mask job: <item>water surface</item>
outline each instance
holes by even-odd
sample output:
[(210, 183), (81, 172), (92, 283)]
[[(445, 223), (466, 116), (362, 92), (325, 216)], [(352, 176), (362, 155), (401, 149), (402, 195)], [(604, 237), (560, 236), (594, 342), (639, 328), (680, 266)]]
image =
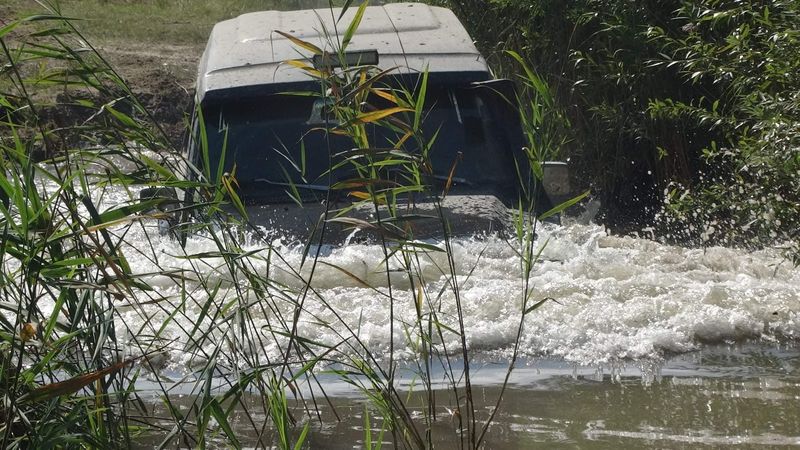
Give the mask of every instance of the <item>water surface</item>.
[[(541, 228), (538, 242), (546, 245), (532, 277), (536, 298), (555, 298), (525, 319), (520, 348), (523, 358), (513, 375), (497, 420), (488, 433), (487, 448), (775, 448), (800, 445), (800, 353), (794, 346), (800, 330), (800, 271), (782, 260), (778, 250), (747, 251), (728, 248), (688, 249), (639, 238), (608, 236), (600, 226), (571, 224)], [(390, 339), (386, 298), (378, 294), (392, 286), (398, 323), (411, 323), (415, 313), (412, 288), (407, 275), (383, 272), (384, 252), (377, 246), (351, 245), (322, 249), (312, 281), (316, 294), (307, 297), (297, 332), (312, 341), (336, 345), (347, 325), (373, 353), (386, 355)], [(517, 331), (522, 280), (514, 245), (498, 237), (456, 240), (453, 246), (469, 348), (476, 355), (473, 367), (479, 409), (485, 417), (495, 402)], [(169, 277), (153, 276), (148, 281), (167, 299), (152, 305), (132, 306), (121, 315), (133, 336), (172, 313), (165, 303), (180, 304), (186, 316), (167, 326), (164, 334), (171, 342), (161, 361), (163, 371), (179, 379), (207, 361), (186, 349), (187, 334), (206, 303), (203, 290), (192, 291), (190, 302), (179, 299), (182, 292)], [(334, 407), (320, 401), (312, 410), (325, 420), (312, 426), (311, 442), (313, 448), (352, 448), (363, 441), (364, 400), (362, 395), (332, 376), (320, 379)], [(126, 250), (134, 270), (149, 274), (155, 257), (162, 267), (194, 268), (220, 284), (224, 299), (237, 297), (237, 282), (214, 257), (188, 261), (173, 241), (157, 237), (152, 247)], [(302, 265), (302, 248), (288, 240), (271, 242), (272, 253), (262, 244), (251, 244), (256, 267), (267, 272), (287, 290), (301, 290), (310, 273), (309, 264)], [(419, 260), (419, 277), (426, 291), (438, 293), (437, 306), (443, 319), (455, 321), (454, 295), (447, 288), (450, 273), (443, 255), (434, 253)], [(438, 434), (444, 448), (455, 447), (455, 418), (442, 401)], [(394, 327), (396, 356), (409, 368), (416, 357), (401, 326)], [(280, 341), (268, 341), (255, 351), (264, 361), (281, 359)], [(257, 437), (242, 410), (233, 416), (245, 440), (256, 446)], [(194, 237), (185, 251), (190, 254), (212, 251), (216, 248), (204, 238)], [(270, 325), (274, 312), (252, 308), (254, 327)], [(454, 352), (461, 348), (457, 335), (444, 333), (445, 345)], [(222, 339), (234, 331), (204, 324)], [(440, 397), (447, 399), (446, 383), (439, 384)]]

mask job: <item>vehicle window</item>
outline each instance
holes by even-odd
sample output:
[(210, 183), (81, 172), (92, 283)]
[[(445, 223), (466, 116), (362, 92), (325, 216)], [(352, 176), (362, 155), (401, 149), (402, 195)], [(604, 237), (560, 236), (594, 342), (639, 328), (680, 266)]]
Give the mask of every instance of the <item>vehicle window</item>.
[[(304, 201), (317, 201), (323, 198), (328, 184), (357, 176), (348, 166), (329, 174), (330, 164), (339, 162), (333, 155), (352, 149), (353, 143), (347, 138), (320, 130), (320, 118), (324, 119), (324, 104), (313, 97), (286, 95), (273, 95), (226, 102), (204, 107), (213, 173), (226, 145), (225, 171), (232, 172), (235, 166), (242, 197), (249, 202), (275, 202), (291, 200), (286, 193), (289, 183), (295, 184)], [(437, 136), (429, 152), (434, 175), (430, 183), (443, 182), (456, 163), (454, 180), (459, 188), (471, 189), (507, 186), (514, 176), (514, 168), (500, 135), (492, 125), (492, 119), (474, 90), (445, 86), (429, 86), (423, 125), (425, 137)], [(399, 139), (397, 132), (384, 127), (373, 126), (368, 129), (371, 147), (386, 147)], [(420, 152), (415, 141), (409, 139), (403, 150), (414, 153)], [(369, 101), (379, 108), (386, 106), (377, 98)]]

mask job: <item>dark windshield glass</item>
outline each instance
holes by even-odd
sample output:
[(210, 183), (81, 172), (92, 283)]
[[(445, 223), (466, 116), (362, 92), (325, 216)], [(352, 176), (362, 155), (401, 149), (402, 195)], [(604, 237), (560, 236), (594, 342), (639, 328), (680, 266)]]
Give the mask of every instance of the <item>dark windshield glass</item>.
[[(293, 183), (304, 202), (324, 198), (327, 187), (331, 184), (356, 177), (355, 171), (348, 165), (330, 173), (328, 168), (341, 161), (335, 155), (353, 148), (353, 143), (349, 138), (324, 132), (324, 106), (319, 98), (291, 95), (272, 95), (260, 97), (232, 100), (204, 106), (204, 113), (209, 141), (211, 168), (214, 174), (225, 142), (226, 148), (224, 171), (232, 173), (234, 168), (243, 199), (250, 203), (291, 201), (286, 190), (292, 190), (288, 185)], [(429, 86), (423, 128), (426, 139), (436, 138), (429, 153), (434, 176), (429, 180), (429, 184), (444, 183), (456, 163), (453, 190), (459, 190), (503, 194), (514, 188), (515, 171), (509, 147), (475, 89), (444, 86)], [(401, 132), (384, 127), (370, 126), (368, 130), (371, 148), (385, 148), (398, 141)], [(413, 139), (404, 144), (403, 151), (417, 154), (421, 151)], [(379, 107), (388, 107), (377, 98), (369, 101)]]

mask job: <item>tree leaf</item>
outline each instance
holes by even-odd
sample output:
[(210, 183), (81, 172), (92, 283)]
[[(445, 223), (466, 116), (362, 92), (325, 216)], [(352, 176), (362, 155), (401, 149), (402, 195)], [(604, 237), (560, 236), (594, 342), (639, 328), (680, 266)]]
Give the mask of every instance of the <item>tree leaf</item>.
[(360, 124), (371, 123), (401, 112), (409, 112), (414, 110), (403, 107), (393, 107), (391, 108), (374, 111), (360, 115), (353, 120), (353, 124)]
[(548, 301), (553, 301), (555, 300), (549, 297), (548, 298), (544, 298), (525, 310), (522, 315), (526, 315), (534, 311), (540, 307), (545, 303)]
[(164, 203), (176, 201), (175, 199), (163, 198), (155, 198), (151, 199), (143, 200), (136, 203), (109, 210), (98, 215), (98, 217), (91, 220), (86, 225), (91, 228), (96, 228), (103, 224), (115, 222), (137, 213), (153, 209)]
[(297, 46), (307, 50), (311, 52), (316, 55), (322, 55), (323, 51), (318, 47), (308, 42), (304, 41), (289, 34), (281, 31), (276, 30), (275, 32), (288, 39)]
[(539, 220), (543, 220), (559, 213), (581, 201), (589, 195), (591, 191), (587, 191), (571, 199), (566, 201), (547, 211), (542, 214), (538, 217)]
[(118, 371), (139, 358), (131, 358), (100, 370), (91, 372), (71, 378), (67, 380), (42, 386), (31, 391), (20, 398), (20, 402), (33, 402), (50, 399), (64, 395), (76, 392), (103, 377), (109, 375)]
[[(348, 27), (344, 34), (341, 46), (341, 51), (344, 52), (348, 45), (351, 41), (362, 20), (365, 10), (369, 2), (366, 0), (362, 2), (362, 3), (358, 9), (355, 16)], [(342, 9), (342, 15), (346, 11), (346, 7)]]

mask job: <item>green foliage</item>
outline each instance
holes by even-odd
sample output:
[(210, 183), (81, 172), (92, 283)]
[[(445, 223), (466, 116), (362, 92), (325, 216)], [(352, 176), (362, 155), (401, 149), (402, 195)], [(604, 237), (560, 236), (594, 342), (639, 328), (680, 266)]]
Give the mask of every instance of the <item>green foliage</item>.
[[(350, 138), (355, 149), (336, 156), (354, 168), (357, 177), (328, 186), (327, 192), (345, 189), (356, 199), (351, 207), (325, 211), (318, 242), (310, 240), (298, 267), (290, 265), (258, 228), (248, 229), (246, 209), (237, 194), (236, 170), (211, 172), (209, 144), (201, 113), (196, 119), (201, 162), (186, 160), (175, 150), (129, 88), (68, 19), (53, 8), (45, 15), (7, 24), (0, 31), (0, 200), (0, 436), (3, 448), (130, 447), (155, 439), (159, 447), (205, 448), (221, 442), (236, 448), (246, 444), (237, 427), (251, 427), (260, 445), (296, 450), (311, 444), (317, 399), (299, 391), (298, 386), (316, 386), (316, 376), (325, 370), (358, 387), (379, 417), (380, 430), (373, 435), (369, 413), (365, 414), (365, 443), (379, 449), (385, 432), (391, 434), (396, 447), (432, 448), (436, 427), (446, 429), (444, 440), (458, 433), (461, 448), (481, 448), (502, 399), (501, 392), (489, 417), (476, 406), (470, 380), (471, 356), (460, 297), (462, 283), (440, 203), (434, 217), (445, 239), (438, 245), (415, 241), (411, 224), (422, 216), (402, 213), (409, 194), (424, 191), (437, 202), (447, 195), (453, 171), (443, 187), (422, 181), (431, 175), (429, 149), (436, 137), (422, 134), (428, 74), (421, 75), (413, 87), (386, 83), (388, 73), (369, 67), (315, 70), (321, 85), (315, 94), (331, 104), (332, 120), (320, 131)], [(316, 269), (326, 264), (319, 258), (324, 230), (338, 222), (375, 231), (382, 245), (385, 287), (374, 287), (341, 267), (337, 269), (386, 301), (391, 338), (388, 355), (376, 354), (353, 326), (311, 285)], [(537, 298), (529, 277), (540, 254), (531, 208), (521, 209), (516, 241), (509, 242), (520, 255), (523, 296), (508, 308), (519, 317), (518, 342), (526, 316), (546, 302)], [(42, 110), (64, 100), (37, 99), (34, 90), (55, 85), (99, 94), (71, 105), (85, 109), (88, 118), (79, 126), (64, 129), (43, 126)], [(418, 353), (413, 368), (419, 391), (402, 392), (397, 382), (398, 360), (393, 348), (401, 343)], [(449, 426), (440, 418), (443, 401), (436, 393), (436, 366), (446, 367), (447, 391), (459, 420)], [(196, 250), (174, 246), (168, 256), (153, 238), (156, 219), (185, 243), (191, 233)], [(395, 317), (396, 302), (403, 301), (393, 284), (399, 273), (411, 286), (416, 316)], [(187, 374), (183, 380), (172, 380), (161, 371), (171, 351), (186, 355)], [(338, 342), (320, 342), (303, 334), (301, 325), (326, 328)], [(393, 142), (370, 142), (369, 127), (384, 127), (396, 134)], [(162, 404), (154, 405), (141, 397), (141, 379), (146, 376)], [(373, 208), (375, 220), (347, 217), (354, 207)], [(148, 274), (134, 271), (128, 261), (132, 254), (149, 262)], [(240, 231), (247, 230), (261, 247), (244, 249)], [(436, 273), (422, 267), (432, 255), (444, 262)], [(461, 351), (446, 348), (446, 334), (458, 336)], [(346, 30), (343, 45), (356, 33), (360, 12)], [(456, 303), (456, 314), (442, 313), (444, 296)], [(516, 346), (503, 388), (507, 384), (517, 353)], [(264, 353), (267, 346), (278, 350), (278, 358)], [(168, 330), (177, 328), (180, 338), (171, 337)], [(298, 46), (319, 51), (298, 39)], [(445, 280), (442, 287), (425, 279)]]
[[(38, 160), (43, 155), (55, 155), (57, 146), (63, 143), (62, 130), (44, 129), (38, 115), (41, 105), (35, 102), (28, 91), (36, 81), (61, 79), (66, 83), (79, 83), (109, 92), (118, 78), (96, 58), (80, 56), (67, 44), (70, 27), (55, 13), (12, 22), (5, 31), (16, 25), (17, 36), (33, 37), (18, 47), (10, 47), (1, 32), (0, 41), (3, 82), (0, 89), (0, 167), (2, 171), (0, 213), (1, 318), (0, 329), (2, 405), (0, 409), (0, 432), (3, 448), (45, 448), (74, 445), (103, 446), (125, 445), (130, 442), (130, 431), (125, 424), (130, 393), (126, 388), (131, 361), (117, 352), (112, 303), (125, 297), (138, 282), (107, 228), (112, 223), (135, 220), (135, 214), (152, 205), (136, 202), (100, 213), (96, 208), (94, 163), (125, 152), (117, 149), (98, 153), (75, 151), (45, 163)], [(101, 106), (97, 118), (84, 126), (86, 131), (95, 129), (99, 140), (109, 136), (138, 138), (154, 142), (152, 133), (144, 127), (130, 128), (130, 118), (122, 113), (104, 114)], [(60, 64), (27, 79), (28, 68), (46, 59)], [(123, 174), (109, 170), (107, 180), (119, 180)], [(26, 26), (37, 22), (36, 35)], [(133, 101), (131, 109), (140, 107)]]
[(684, 4), (678, 13), (684, 35), (674, 36), (655, 26), (649, 31), (650, 38), (664, 49), (663, 54), (652, 62), (653, 67), (674, 67), (687, 84), (705, 86), (707, 94), (693, 102), (653, 101), (649, 110), (653, 117), (670, 119), (677, 118), (711, 129), (720, 138), (701, 150), (701, 166), (692, 185), (670, 185), (666, 198), (668, 208), (662, 218), (684, 239), (706, 243), (764, 245), (789, 243), (788, 255), (800, 264), (799, 230), (800, 226), (800, 31), (796, 28), (800, 17), (800, 4), (796, 2), (778, 1), (757, 5), (735, 2), (708, 1), (697, 4)]
[(579, 176), (596, 188), (604, 203), (606, 224), (626, 231), (656, 224), (666, 239), (695, 244), (773, 245), (789, 242), (797, 259), (798, 199), (798, 128), (800, 53), (797, 27), (800, 2), (779, 0), (757, 3), (723, 0), (657, 1), (587, 0), (562, 2), (538, 0), (492, 0), (488, 9), (478, 0), (450, 0), (443, 3), (453, 6), (498, 66), (511, 67), (498, 50), (515, 49), (553, 89), (556, 109), (564, 110), (571, 126), (563, 129), (566, 153)]
[[(433, 176), (429, 153), (434, 137), (425, 136), (421, 126), (424, 119), (428, 74), (423, 72), (411, 85), (388, 81), (393, 73), (369, 66), (341, 67), (312, 67), (299, 60), (292, 64), (316, 78), (320, 85), (319, 92), (307, 94), (317, 96), (329, 107), (323, 132), (343, 136), (351, 140), (354, 149), (344, 154), (328, 154), (331, 170), (346, 165), (352, 169), (353, 178), (331, 184), (328, 192), (347, 189), (354, 202), (340, 209), (325, 211), (323, 227), (335, 224), (346, 224), (373, 234), (382, 245), (384, 254), (382, 269), (388, 277), (393, 270), (391, 261), (401, 261), (400, 269), (416, 288), (416, 318), (402, 321), (408, 339), (418, 355), (415, 372), (423, 387), (423, 414), (419, 420), (411, 416), (410, 394), (399, 393), (395, 380), (398, 362), (394, 353), (395, 339), (391, 339), (387, 360), (381, 361), (367, 351), (365, 358), (352, 358), (349, 371), (335, 371), (345, 382), (354, 386), (369, 400), (395, 438), (397, 445), (409, 448), (432, 448), (434, 437), (430, 431), (436, 419), (432, 368), (439, 362), (445, 364), (448, 379), (455, 380), (463, 373), (463, 383), (454, 381), (448, 386), (456, 398), (465, 397), (465, 404), (458, 403), (455, 407), (466, 420), (456, 425), (461, 447), (478, 448), (483, 437), (477, 420), (470, 380), (470, 359), (460, 301), (460, 285), (451, 275), (446, 287), (453, 292), (459, 315), (452, 328), (446, 328), (426, 287), (419, 266), (420, 258), (432, 252), (443, 252), (446, 256), (447, 269), (442, 275), (455, 273), (455, 260), (450, 247), (449, 227), (440, 203), (452, 180), (448, 180), (440, 193), (435, 185), (426, 184)], [(422, 193), (436, 205), (434, 211), (444, 239), (443, 247), (416, 242), (412, 225), (419, 216), (407, 213), (413, 211), (414, 193)], [(357, 28), (367, 4), (363, 2), (349, 25), (339, 46), (334, 45), (334, 50), (342, 62), (347, 44)], [(460, 338), (462, 351), (455, 355), (447, 352), (445, 346), (437, 343), (441, 334), (454, 331)], [(396, 324), (395, 310), (397, 299), (390, 284), (387, 294), (390, 335), (394, 337)], [(318, 55), (324, 53), (315, 46), (290, 35), (285, 35), (297, 46)], [(390, 132), (383, 142), (372, 142), (370, 129), (381, 126)], [(349, 215), (358, 208), (372, 210), (374, 219), (369, 221)], [(336, 36), (328, 35), (327, 42), (338, 42)], [(409, 328), (419, 335), (412, 339)], [(313, 259), (315, 264), (319, 255), (318, 250)]]

